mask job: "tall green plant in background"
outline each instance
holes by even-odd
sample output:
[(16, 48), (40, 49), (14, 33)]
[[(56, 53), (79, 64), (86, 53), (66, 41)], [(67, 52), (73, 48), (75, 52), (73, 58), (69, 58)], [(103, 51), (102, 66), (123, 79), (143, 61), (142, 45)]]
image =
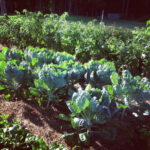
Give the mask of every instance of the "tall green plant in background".
[(13, 44), (18, 45), (21, 47), (25, 47), (29, 45), (36, 46), (52, 48), (58, 51), (65, 51), (72, 54), (75, 54), (77, 59), (82, 62), (86, 62), (91, 59), (98, 60), (104, 58), (113, 61), (116, 65), (117, 70), (123, 65), (127, 65), (128, 70), (130, 70), (133, 75), (141, 75), (143, 72), (145, 76), (149, 77), (150, 72), (149, 65), (150, 60), (149, 56), (149, 52), (150, 44), (148, 30), (149, 32), (149, 24), (147, 21), (147, 30), (138, 28), (132, 29), (127, 29), (110, 26), (103, 25), (99, 24), (95, 21), (89, 22), (88, 24), (84, 24), (80, 22), (75, 23), (67, 21), (68, 14), (66, 13), (60, 16), (56, 15), (57, 14), (44, 15), (40, 12), (36, 13), (29, 12), (25, 9), (22, 16), (18, 11), (17, 16), (9, 17), (5, 16), (0, 18), (0, 42), (4, 44)]

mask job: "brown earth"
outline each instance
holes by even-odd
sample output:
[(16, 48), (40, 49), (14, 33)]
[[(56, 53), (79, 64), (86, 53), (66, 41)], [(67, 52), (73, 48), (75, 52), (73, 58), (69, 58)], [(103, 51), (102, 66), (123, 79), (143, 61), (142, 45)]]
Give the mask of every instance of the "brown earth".
[(0, 51), (2, 51), (3, 47), (6, 47), (4, 46), (11, 48), (17, 48), (17, 46), (13, 45), (4, 45), (0, 44)]
[[(57, 142), (55, 143), (61, 144), (66, 147), (70, 150), (74, 143), (77, 139), (74, 139), (73, 143), (69, 143), (69, 145), (63, 140), (60, 139), (61, 136), (66, 133), (71, 133), (73, 130), (70, 124), (70, 123), (67, 122), (59, 119), (58, 117), (61, 112), (55, 107), (52, 106), (48, 107), (49, 108), (39, 106), (37, 103), (30, 101), (16, 100), (18, 101), (9, 101), (4, 99), (2, 94), (1, 96), (0, 94), (0, 115), (10, 114), (9, 115), (9, 120), (15, 119), (19, 120), (24, 127), (35, 136), (44, 140), (46, 144), (50, 146), (52, 142)], [(102, 150), (106, 150), (108, 148), (105, 148), (102, 144), (97, 141), (98, 149)], [(89, 146), (88, 148), (81, 148), (84, 150), (93, 150), (93, 148)]]
[(3, 45), (0, 44), (0, 52), (2, 50), (3, 46)]
[[(3, 114), (9, 114), (9, 118), (10, 120), (14, 118), (20, 121), (24, 127), (28, 129), (33, 135), (43, 139), (44, 140), (46, 144), (50, 146), (53, 141), (57, 142), (58, 144), (62, 144), (70, 150), (74, 143), (75, 145), (77, 140), (78, 139), (73, 139), (73, 143), (68, 143), (63, 140), (60, 140), (60, 137), (65, 133), (70, 133), (74, 131), (71, 127), (70, 123), (67, 122), (59, 119), (58, 115), (62, 112), (56, 107), (58, 106), (49, 106), (48, 108), (39, 106), (38, 104), (32, 101), (16, 100), (11, 101), (5, 100), (4, 99), (2, 95), (0, 97), (0, 115)], [(91, 140), (90, 146), (84, 146), (80, 149), (85, 150), (135, 150), (133, 149), (139, 150), (143, 149), (145, 146), (145, 150), (147, 149), (144, 144), (146, 143), (139, 138), (139, 133), (135, 132), (137, 131), (133, 129), (133, 127), (141, 124), (142, 123), (136, 121), (132, 118), (129, 118), (129, 122), (117, 121), (110, 122), (109, 124), (115, 128), (117, 128), (117, 135), (114, 141), (109, 141), (102, 138), (103, 137), (96, 136), (92, 139)]]

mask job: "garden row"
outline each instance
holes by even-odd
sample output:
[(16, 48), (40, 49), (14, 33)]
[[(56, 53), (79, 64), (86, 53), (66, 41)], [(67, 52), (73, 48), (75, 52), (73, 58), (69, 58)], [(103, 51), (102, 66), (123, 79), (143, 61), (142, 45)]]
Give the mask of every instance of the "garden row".
[[(145, 101), (150, 99), (150, 82), (145, 78), (141, 78), (140, 76), (132, 77), (131, 73), (127, 70), (122, 70), (121, 74), (117, 73), (114, 63), (103, 59), (96, 61), (92, 60), (85, 64), (81, 64), (76, 60), (75, 56), (69, 54), (65, 52), (55, 52), (51, 50), (43, 48), (34, 48), (30, 46), (23, 51), (19, 49), (9, 49), (5, 47), (0, 54), (0, 92), (4, 94), (5, 98), (20, 97), (26, 100), (30, 100), (37, 101), (41, 105), (46, 102), (47, 106), (54, 103), (60, 104), (64, 108), (60, 117), (66, 121), (69, 121), (72, 125), (72, 127), (76, 129), (81, 141), (88, 141), (89, 137), (94, 134), (101, 134), (111, 140), (115, 139), (116, 131), (114, 127), (108, 129), (110, 134), (106, 135), (100, 130), (99, 125), (103, 125), (107, 126), (107, 122), (115, 120), (121, 120), (127, 115), (126, 110), (129, 109), (132, 115), (141, 118), (145, 115), (150, 115), (150, 109), (148, 104), (146, 105)], [(70, 113), (66, 113), (66, 110), (70, 110)], [(135, 105), (138, 106), (135, 110)], [(74, 134), (70, 133), (69, 136)]]
[(150, 36), (148, 27), (150, 23), (147, 23), (147, 29), (141, 29), (137, 28), (132, 30), (110, 26), (106, 26), (102, 23), (98, 23), (95, 21), (90, 22), (86, 25), (79, 22), (71, 22), (67, 21), (67, 13), (60, 16), (53, 14), (48, 15), (44, 15), (41, 13), (34, 13), (24, 10), (24, 16), (18, 12), (16, 16), (5, 16), (0, 18), (0, 43), (11, 45), (16, 45), (22, 47), (26, 47), (29, 45), (43, 47), (51, 48), (58, 51), (65, 51), (71, 54), (75, 54), (77, 59), (83, 62), (88, 62), (91, 58), (95, 60), (99, 60), (102, 58), (106, 58), (107, 60), (114, 61), (117, 70), (124, 65), (128, 68), (133, 75), (139, 75), (143, 74), (148, 77), (150, 76)]

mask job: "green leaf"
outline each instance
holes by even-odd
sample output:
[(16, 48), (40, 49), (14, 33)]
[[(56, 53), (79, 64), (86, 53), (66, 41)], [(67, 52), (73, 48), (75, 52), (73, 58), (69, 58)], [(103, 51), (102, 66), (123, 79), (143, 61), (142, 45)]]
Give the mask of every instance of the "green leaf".
[(4, 70), (6, 65), (6, 62), (4, 61), (0, 61), (0, 74), (4, 74)]
[(4, 125), (4, 121), (0, 121), (0, 125)]
[(72, 101), (68, 101), (67, 104), (68, 107), (72, 113), (77, 114), (81, 113), (81, 109), (80, 108), (76, 103)]
[(119, 104), (118, 108), (122, 108), (125, 109), (129, 107), (127, 105)]
[(32, 143), (32, 150), (36, 150), (35, 144), (34, 146)]
[(5, 89), (5, 87), (0, 85), (0, 91)]
[(33, 58), (32, 61), (32, 65), (34, 66), (38, 61), (38, 59), (37, 58)]
[(86, 88), (86, 90), (90, 91), (92, 88), (92, 87), (89, 83)]
[(5, 60), (5, 55), (2, 53), (0, 53), (0, 60)]
[(119, 78), (118, 73), (114, 72), (113, 72), (111, 76), (111, 80), (113, 84), (118, 85)]
[(9, 99), (11, 96), (11, 94), (7, 94), (3, 97), (6, 99)]
[(149, 19), (146, 23), (147, 28), (149, 25), (150, 27), (150, 21)]
[(5, 114), (7, 115), (1, 115), (0, 117), (4, 120), (6, 120), (9, 116), (9, 114)]
[(71, 118), (71, 123), (73, 128), (78, 129), (79, 129), (79, 125), (74, 121), (74, 118)]
[(41, 144), (43, 144), (43, 140), (42, 139), (38, 139), (38, 141), (37, 142)]
[(111, 85), (107, 85), (105, 86), (110, 95), (113, 95), (114, 93), (113, 87)]
[(79, 101), (79, 105), (80, 109), (84, 110), (89, 106), (90, 102), (88, 99), (84, 99), (86, 100)]
[(39, 93), (38, 89), (30, 87), (29, 89), (31, 94), (35, 96), (40, 96), (40, 91)]
[(42, 88), (48, 91), (50, 91), (50, 89), (46, 83), (45, 84), (44, 80), (40, 79), (37, 80), (36, 78), (34, 81), (35, 86), (38, 88)]
[(66, 115), (62, 114), (59, 114), (59, 118), (66, 121), (70, 121), (70, 117), (69, 119)]
[(3, 47), (2, 52), (4, 52), (8, 50), (10, 48), (7, 47)]

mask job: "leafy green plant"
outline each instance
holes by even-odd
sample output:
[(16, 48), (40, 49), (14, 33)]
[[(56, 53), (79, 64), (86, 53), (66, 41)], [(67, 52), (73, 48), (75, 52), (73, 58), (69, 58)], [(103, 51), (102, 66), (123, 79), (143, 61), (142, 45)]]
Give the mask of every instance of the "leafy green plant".
[[(24, 98), (28, 100), (37, 100), (40, 105), (41, 105), (43, 101), (47, 101), (47, 105), (54, 102), (58, 102), (56, 104), (61, 101), (64, 107), (69, 109), (72, 114), (63, 115), (59, 116), (66, 121), (71, 121), (72, 126), (76, 129), (74, 133), (69, 133), (68, 138), (78, 138), (85, 143), (89, 143), (90, 136), (97, 134), (110, 140), (115, 139), (116, 133), (116, 129), (108, 125), (109, 121), (119, 120), (128, 114), (126, 112), (127, 107), (131, 113), (137, 117), (142, 117), (145, 113), (149, 114), (149, 107), (146, 105), (142, 106), (142, 103), (146, 100), (150, 99), (150, 83), (147, 78), (142, 78), (138, 76), (133, 77), (128, 70), (122, 70), (122, 75), (117, 73), (114, 62), (107, 61), (105, 58), (98, 61), (91, 60), (88, 63), (82, 64), (78, 62), (76, 56), (63, 52), (54, 52), (53, 50), (49, 50), (45, 48), (35, 48), (31, 46), (23, 50), (4, 48), (0, 54), (0, 92), (5, 95), (5, 98), (9, 98), (12, 96)], [(140, 105), (135, 111), (132, 103)], [(67, 107), (66, 107), (65, 103), (66, 101)]]
[(20, 122), (14, 119), (10, 121), (8, 121), (9, 115), (0, 115), (0, 148), (3, 149), (30, 149), (35, 150), (33, 149), (48, 150), (67, 150), (67, 148), (65, 148), (61, 143), (60, 145), (53, 142), (52, 143), (50, 147), (47, 146), (43, 140), (33, 136), (29, 131), (22, 126)]
[(48, 105), (50, 102), (51, 101), (56, 99), (55, 95), (57, 91), (61, 88), (65, 87), (66, 86), (68, 81), (67, 76), (67, 72), (62, 72), (61, 70), (57, 70), (56, 72), (55, 68), (52, 68), (49, 66), (44, 65), (42, 69), (41, 68), (38, 74), (38, 79), (35, 79), (34, 81), (35, 87), (41, 91), (41, 92), (46, 91), (46, 93), (48, 97)]
[[(114, 92), (114, 96), (115, 94), (121, 101), (120, 106), (125, 109), (128, 108), (133, 109), (131, 108), (135, 105), (139, 105), (143, 103), (144, 103), (144, 101), (149, 99), (150, 97), (150, 82), (145, 78), (141, 79), (141, 77), (140, 76), (132, 77), (131, 73), (127, 70), (125, 70), (122, 72), (122, 76), (120, 79), (119, 76), (116, 72), (112, 73), (111, 78), (113, 88)], [(149, 108), (147, 105), (145, 108), (143, 107), (137, 111), (139, 111), (139, 113), (137, 114), (142, 115), (140, 114), (146, 111), (150, 109)]]
[[(45, 15), (39, 12), (38, 13), (28, 12), (26, 9), (22, 14), (18, 12), (16, 16), (4, 16), (0, 18), (0, 42), (5, 44), (14, 45), (18, 45), (21, 47), (25, 47), (29, 45), (43, 47), (52, 48), (58, 51), (65, 51), (71, 54), (75, 54), (77, 59), (81, 62), (88, 62), (91, 58), (95, 60), (99, 60), (105, 57), (107, 60), (114, 61), (117, 70), (123, 65), (127, 65), (130, 72), (134, 75), (141, 75), (143, 72), (145, 76), (149, 77), (150, 73), (149, 64), (150, 60), (149, 55), (150, 47), (149, 36), (149, 20), (147, 23), (147, 29), (137, 28), (131, 30), (131, 29), (120, 28), (112, 26), (107, 26), (96, 23), (94, 20), (90, 22), (85, 25), (80, 22), (72, 23), (66, 20), (68, 14), (64, 13), (63, 15), (59, 16), (55, 14)], [(35, 58), (32, 62), (36, 62)]]
[(86, 82), (91, 84), (93, 87), (102, 88), (102, 86), (106, 85), (111, 84), (110, 75), (111, 77), (112, 72), (114, 72), (116, 70), (113, 62), (109, 62), (104, 59), (99, 60), (101, 61), (92, 61), (94, 60), (89, 61), (86, 65), (85, 63), (86, 72), (85, 77)]
[(15, 149), (42, 149), (47, 150), (49, 149), (48, 146), (45, 145), (44, 141), (33, 136), (25, 129), (21, 126), (20, 122), (13, 120), (10, 122), (7, 120), (9, 116), (10, 115), (1, 115), (0, 118), (0, 148), (2, 149), (6, 148)]
[(114, 104), (113, 103), (109, 94), (110, 90), (108, 92), (107, 88), (104, 87), (103, 90), (92, 88), (91, 89), (91, 85), (88, 85), (85, 90), (79, 89), (78, 88), (78, 92), (73, 94), (72, 99), (73, 100), (67, 101), (67, 105), (72, 114), (72, 118), (71, 120), (73, 127), (80, 130), (81, 133), (83, 127), (86, 128), (87, 132), (79, 134), (79, 137), (81, 141), (86, 141), (92, 132), (92, 128), (94, 125), (95, 124), (103, 124), (107, 123), (107, 121), (111, 120), (111, 117), (119, 110), (116, 108), (110, 109), (110, 106)]
[(30, 46), (28, 47), (27, 47), (24, 53), (24, 57), (25, 61), (29, 64), (28, 65), (32, 67), (32, 68), (41, 67), (45, 64), (49, 64), (53, 62), (54, 60), (53, 52), (52, 50), (48, 50), (43, 48), (39, 49), (41, 48), (35, 48)]

